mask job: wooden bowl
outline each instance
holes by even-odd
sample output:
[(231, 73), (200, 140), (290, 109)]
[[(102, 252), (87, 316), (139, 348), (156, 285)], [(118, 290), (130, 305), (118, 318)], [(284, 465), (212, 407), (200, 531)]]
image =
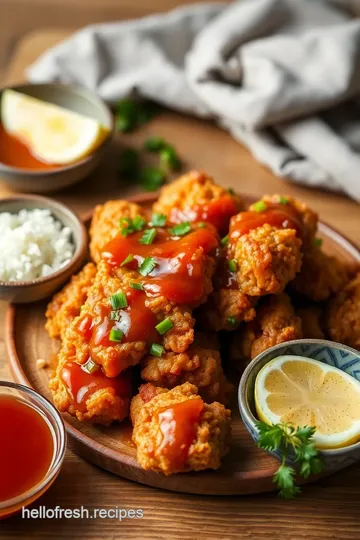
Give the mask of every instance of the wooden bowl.
[(49, 209), (55, 218), (72, 230), (72, 239), (75, 245), (75, 251), (70, 261), (62, 268), (48, 276), (29, 281), (20, 281), (12, 282), (0, 281), (0, 299), (16, 303), (24, 303), (35, 302), (50, 296), (80, 268), (88, 251), (88, 239), (87, 232), (83, 224), (75, 213), (68, 207), (56, 201), (47, 198), (29, 195), (23, 195), (0, 199), (0, 212), (5, 212), (16, 213), (23, 209)]
[(26, 94), (30, 96), (65, 108), (84, 115), (93, 118), (109, 129), (109, 134), (100, 146), (87, 157), (72, 164), (48, 170), (36, 170), (13, 167), (0, 162), (0, 177), (12, 190), (17, 191), (40, 193), (52, 192), (77, 183), (90, 174), (100, 162), (113, 135), (114, 129), (114, 121), (110, 110), (97, 94), (87, 89), (58, 83), (40, 84), (32, 84), (28, 83), (9, 87), (2, 88), (0, 92), (0, 102), (2, 92), (8, 88)]

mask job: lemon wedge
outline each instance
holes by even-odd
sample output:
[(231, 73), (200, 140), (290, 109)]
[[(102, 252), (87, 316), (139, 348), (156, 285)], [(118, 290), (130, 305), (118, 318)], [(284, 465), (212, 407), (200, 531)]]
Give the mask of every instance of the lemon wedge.
[(309, 358), (294, 356), (282, 356), (272, 360), (261, 369), (257, 376), (255, 383), (255, 403), (258, 416), (261, 421), (270, 424), (290, 422), (296, 427), (308, 425), (316, 428), (314, 440), (317, 447), (326, 449), (346, 447), (360, 439), (360, 384), (357, 380), (346, 373), (334, 367)]
[(10, 134), (20, 139), (30, 150), (39, 159), (52, 164), (68, 164), (88, 156), (92, 152), (101, 144), (110, 131), (94, 119), (86, 117), (71, 111), (9, 89), (3, 92), (1, 103), (1, 120), (5, 130)]

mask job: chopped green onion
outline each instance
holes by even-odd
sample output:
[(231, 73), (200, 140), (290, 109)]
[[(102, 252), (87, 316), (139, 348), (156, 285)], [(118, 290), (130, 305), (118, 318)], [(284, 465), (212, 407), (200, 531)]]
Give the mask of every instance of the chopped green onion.
[(144, 143), (144, 149), (145, 149), (151, 152), (158, 152), (163, 149), (166, 145), (165, 141), (163, 138), (159, 137), (151, 137), (147, 139), (146, 139)]
[(121, 153), (118, 168), (118, 172), (123, 179), (130, 180), (134, 180), (138, 179), (140, 171), (140, 164), (139, 155), (137, 151), (129, 148), (130, 149), (126, 149)]
[(94, 362), (90, 357), (84, 365), (82, 365), (82, 370), (90, 374), (94, 373), (95, 372), (99, 369), (99, 365)]
[(154, 213), (152, 216), (151, 222), (153, 226), (162, 227), (166, 224), (166, 219), (167, 219), (165, 215), (157, 213)]
[(156, 230), (155, 228), (151, 228), (153, 229), (149, 229), (145, 230), (142, 236), (139, 241), (141, 244), (145, 244), (147, 245), (152, 244), (156, 236), (157, 231)]
[(124, 308), (128, 306), (128, 305), (125, 293), (121, 292), (122, 293), (117, 293), (111, 296), (110, 299), (111, 307), (115, 310)]
[(228, 325), (233, 326), (231, 327), (235, 327), (237, 326), (239, 321), (238, 321), (236, 317), (232, 316), (228, 317), (226, 321)]
[(144, 290), (144, 288), (142, 284), (143, 283), (134, 282), (130, 282), (130, 287), (136, 290)]
[(265, 201), (260, 200), (253, 204), (252, 207), (256, 212), (260, 213), (267, 209), (267, 205), (266, 205)]
[(134, 256), (131, 254), (129, 254), (124, 260), (121, 264), (120, 266), (124, 266), (130, 262), (134, 259)]
[(141, 231), (145, 225), (146, 224), (146, 220), (141, 217), (142, 216), (136, 215), (132, 222), (133, 228), (137, 231)]
[(289, 201), (288, 200), (287, 198), (283, 196), (279, 196), (279, 202), (282, 204), (287, 205)]
[(207, 227), (207, 223), (203, 222), (198, 222), (197, 225), (198, 228), (205, 228)]
[(143, 261), (140, 266), (139, 271), (142, 274), (140, 275), (146, 276), (152, 272), (156, 266), (156, 263), (152, 257), (146, 257)]
[(117, 131), (124, 132), (129, 132), (135, 129), (137, 125), (137, 103), (133, 100), (129, 98), (120, 100), (116, 105), (115, 118), (115, 127)]
[(222, 246), (227, 246), (229, 242), (229, 238), (227, 234), (226, 236), (222, 238), (220, 242)]
[(191, 230), (191, 226), (189, 222), (184, 222), (177, 225), (170, 229), (169, 228), (169, 232), (173, 235), (178, 236), (182, 236), (190, 232)]
[(113, 328), (112, 328), (109, 335), (109, 340), (113, 342), (121, 342), (124, 336), (124, 333), (120, 330)]
[(158, 333), (162, 335), (166, 333), (171, 329), (173, 328), (173, 324), (171, 320), (168, 318), (166, 318), (155, 327), (158, 332)]
[(181, 162), (178, 156), (174, 147), (170, 145), (166, 145), (163, 149), (160, 150), (160, 162), (162, 169), (166, 172), (174, 171), (179, 170), (180, 166), (181, 166)]
[(151, 346), (150, 350), (150, 354), (152, 355), (160, 358), (162, 355), (164, 351), (164, 347), (158, 344), (153, 343)]
[(126, 236), (134, 232), (134, 229), (132, 221), (130, 218), (121, 218), (120, 221), (120, 231), (123, 236)]
[(121, 315), (120, 311), (114, 310), (110, 312), (110, 320), (120, 321), (121, 317)]
[(234, 259), (230, 260), (229, 259), (228, 264), (229, 270), (232, 272), (236, 272), (237, 270), (237, 261)]
[(315, 238), (314, 241), (314, 245), (317, 247), (321, 247), (323, 243), (323, 239), (319, 238)]
[(150, 191), (155, 191), (161, 187), (165, 181), (166, 175), (161, 169), (152, 167), (147, 167), (143, 172), (141, 182), (145, 190)]

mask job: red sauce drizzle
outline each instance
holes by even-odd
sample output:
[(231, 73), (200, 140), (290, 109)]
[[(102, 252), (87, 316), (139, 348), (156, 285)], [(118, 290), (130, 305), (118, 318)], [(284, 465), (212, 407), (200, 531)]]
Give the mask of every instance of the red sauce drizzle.
[(189, 449), (196, 436), (196, 430), (204, 404), (201, 399), (191, 399), (175, 404), (169, 407), (165, 407), (158, 412), (158, 420), (159, 428), (162, 434), (162, 440), (160, 450), (164, 456), (168, 458), (174, 469), (179, 470), (183, 468), (187, 458)]
[(66, 386), (68, 394), (74, 407), (81, 411), (86, 411), (86, 402), (91, 395), (98, 390), (106, 388), (110, 388), (114, 390), (114, 395), (126, 398), (130, 398), (132, 389), (131, 384), (131, 372), (128, 370), (113, 378), (106, 377), (104, 373), (99, 369), (93, 373), (89, 373), (83, 369), (81, 365), (75, 362), (65, 364), (61, 371), (61, 378)]
[(0, 162), (6, 165), (20, 168), (36, 170), (46, 170), (59, 168), (60, 167), (43, 161), (34, 156), (26, 145), (18, 138), (6, 132), (6, 131), (0, 123)]
[(126, 258), (130, 254), (134, 255), (134, 260), (126, 266), (132, 269), (138, 269), (146, 257), (152, 257), (156, 263), (156, 267), (148, 276), (144, 277), (139, 274), (140, 279), (148, 296), (156, 296), (163, 295), (169, 300), (179, 304), (191, 304), (196, 302), (203, 296), (203, 278), (206, 262), (205, 254), (212, 252), (218, 247), (218, 239), (214, 229), (210, 227), (196, 229), (185, 236), (175, 239), (164, 229), (157, 229), (157, 234), (154, 242), (149, 245), (143, 245), (138, 242), (143, 232), (132, 234), (126, 237), (119, 235), (105, 246), (102, 256), (113, 266), (118, 267)]
[(268, 224), (278, 228), (288, 228), (295, 229), (298, 235), (302, 238), (304, 231), (304, 226), (299, 213), (295, 208), (289, 205), (278, 203), (271, 203), (267, 202), (266, 204), (267, 208), (261, 212), (252, 211), (242, 212), (240, 213), (231, 220), (230, 227), (230, 237), (232, 241), (237, 239), (241, 235), (249, 233), (250, 231), (263, 225)]
[(41, 414), (30, 405), (14, 397), (2, 395), (0, 399), (0, 431), (1, 435), (0, 454), (0, 502), (4, 501), (17, 496), (23, 494), (43, 480), (51, 464), (54, 451), (54, 440), (49, 426)]
[(174, 207), (171, 211), (170, 216), (170, 222), (175, 223), (180, 223), (185, 221), (196, 222), (207, 222), (211, 224), (222, 233), (225, 233), (228, 229), (230, 218), (236, 214), (237, 214), (238, 210), (234, 201), (228, 194), (204, 204), (182, 209)]

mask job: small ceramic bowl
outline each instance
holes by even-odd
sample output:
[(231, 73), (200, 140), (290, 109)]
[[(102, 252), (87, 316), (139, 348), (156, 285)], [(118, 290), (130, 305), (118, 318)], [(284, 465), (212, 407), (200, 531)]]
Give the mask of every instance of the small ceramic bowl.
[(18, 281), (14, 282), (0, 281), (0, 300), (10, 301), (14, 303), (25, 303), (34, 302), (50, 296), (56, 290), (80, 268), (87, 254), (87, 232), (83, 224), (75, 213), (68, 207), (54, 200), (43, 197), (28, 195), (21, 195), (8, 198), (0, 199), (0, 212), (18, 213), (22, 209), (50, 209), (51, 213), (65, 226), (69, 227), (72, 231), (72, 240), (75, 245), (75, 251), (70, 261), (63, 267), (47, 276), (30, 281)]
[[(360, 381), (360, 353), (354, 349), (338, 343), (325, 340), (311, 339), (300, 339), (277, 345), (265, 351), (256, 357), (246, 368), (241, 378), (239, 387), (238, 396), (240, 413), (244, 424), (256, 443), (258, 439), (258, 431), (255, 424), (257, 420), (254, 401), (254, 389), (256, 376), (264, 365), (276, 357), (284, 355), (294, 355), (308, 357), (339, 368)], [(320, 450), (327, 473), (335, 472), (360, 460), (360, 441), (345, 448), (326, 450)], [(276, 452), (269, 452), (277, 458), (282, 457)], [(294, 464), (291, 459), (289, 461)]]
[(40, 193), (50, 192), (64, 188), (78, 182), (90, 174), (100, 162), (113, 135), (114, 129), (114, 121), (110, 110), (97, 94), (87, 89), (58, 83), (40, 84), (32, 84), (28, 83), (0, 89), (0, 102), (1, 94), (5, 89), (9, 88), (28, 95), (63, 107), (78, 113), (94, 118), (110, 130), (108, 136), (96, 150), (87, 157), (72, 164), (48, 170), (36, 170), (13, 167), (0, 162), (0, 180), (4, 181), (13, 190), (18, 191)]
[[(53, 443), (54, 447), (52, 461), (48, 470), (44, 478), (40, 482), (24, 493), (11, 499), (0, 502), (0, 519), (7, 517), (17, 512), (23, 507), (27, 506), (40, 497), (52, 484), (58, 475), (65, 455), (66, 447), (66, 434), (64, 424), (60, 414), (52, 404), (46, 399), (35, 391), (23, 385), (10, 382), (0, 381), (0, 396), (6, 396), (13, 397), (30, 405), (46, 420), (53, 436)], [(1, 441), (1, 444), (6, 444), (6, 441)]]

